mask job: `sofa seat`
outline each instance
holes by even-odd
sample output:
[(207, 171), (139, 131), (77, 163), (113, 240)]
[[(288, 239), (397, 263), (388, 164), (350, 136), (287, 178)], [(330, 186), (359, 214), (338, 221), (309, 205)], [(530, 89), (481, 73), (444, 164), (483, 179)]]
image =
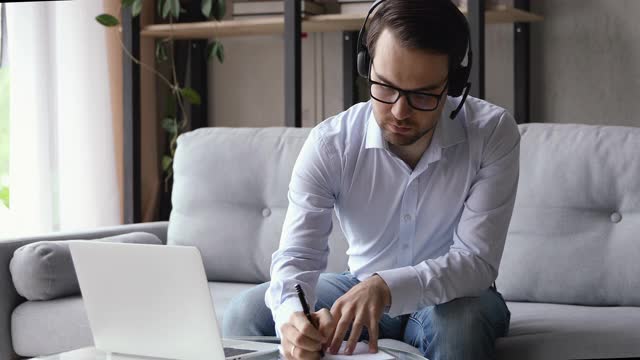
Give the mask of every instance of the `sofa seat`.
[(640, 343), (640, 307), (601, 307), (519, 302), (507, 302), (512, 314), (509, 337), (497, 339), (498, 360), (512, 359), (575, 359), (618, 358), (638, 356)]
[[(24, 357), (33, 357), (52, 354), (93, 345), (93, 340), (84, 305), (80, 296), (74, 296), (45, 301), (27, 301), (18, 306), (12, 314), (12, 329), (13, 345), (17, 354)], [(209, 286), (215, 306), (217, 319), (221, 327), (223, 314), (231, 299), (237, 294), (256, 285), (252, 284), (238, 283), (210, 282)]]

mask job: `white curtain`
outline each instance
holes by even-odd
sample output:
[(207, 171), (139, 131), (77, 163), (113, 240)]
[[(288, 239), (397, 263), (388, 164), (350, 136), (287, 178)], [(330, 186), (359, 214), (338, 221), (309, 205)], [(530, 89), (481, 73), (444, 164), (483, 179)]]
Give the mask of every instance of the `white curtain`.
[(10, 74), (10, 175), (11, 205), (8, 214), (0, 214), (0, 238), (64, 230), (75, 230), (117, 224), (121, 222), (120, 197), (117, 179), (105, 29), (94, 20), (95, 16), (104, 12), (102, 0), (84, 0), (80, 1), (15, 3), (6, 4), (8, 47), (8, 63)]

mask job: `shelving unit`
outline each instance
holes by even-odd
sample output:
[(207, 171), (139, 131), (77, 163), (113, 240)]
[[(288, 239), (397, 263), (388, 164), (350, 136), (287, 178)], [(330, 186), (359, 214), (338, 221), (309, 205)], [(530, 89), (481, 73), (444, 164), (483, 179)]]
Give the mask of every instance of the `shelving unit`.
[[(207, 39), (256, 35), (274, 35), (283, 34), (285, 46), (285, 126), (301, 126), (301, 32), (343, 32), (343, 87), (345, 108), (356, 102), (355, 81), (357, 77), (355, 54), (357, 36), (366, 14), (330, 14), (301, 17), (300, 0), (285, 0), (285, 16), (247, 20), (203, 21), (189, 19), (190, 23), (164, 24), (140, 24), (139, 19), (131, 17), (130, 8), (123, 12), (123, 38), (130, 53), (139, 58), (141, 42), (170, 37), (180, 40), (189, 40), (199, 56), (189, 56), (190, 79), (192, 86), (202, 94), (206, 94), (207, 67), (203, 55)], [(474, 60), (471, 75), (471, 96), (484, 98), (484, 42), (485, 24), (514, 23), (514, 83), (515, 117), (521, 122), (528, 122), (529, 112), (529, 23), (543, 21), (542, 16), (529, 12), (529, 0), (514, 0), (514, 8), (485, 10), (485, 0), (469, 0), (467, 17), (470, 25)], [(140, 222), (140, 121), (145, 108), (141, 106), (139, 65), (123, 56), (123, 84), (125, 96), (124, 115), (126, 132), (124, 137), (125, 217), (125, 223)], [(195, 126), (205, 126), (207, 117), (207, 96), (202, 96), (203, 103), (196, 112), (205, 123)], [(199, 13), (196, 7), (192, 13)], [(194, 7), (199, 4), (192, 2)]]
[[(277, 17), (243, 20), (210, 21), (176, 24), (157, 24), (144, 27), (139, 34), (144, 37), (165, 38), (171, 35), (172, 29), (174, 38), (179, 39), (203, 39), (236, 36), (261, 35), (274, 35), (283, 33), (285, 24), (284, 16)], [(363, 23), (366, 14), (327, 14), (306, 17), (302, 17), (302, 32), (324, 32), (347, 31), (358, 31)], [(522, 10), (514, 8), (509, 8), (502, 10), (489, 10), (485, 12), (485, 20), (487, 24), (499, 24), (521, 22), (536, 22), (544, 20), (541, 16)]]

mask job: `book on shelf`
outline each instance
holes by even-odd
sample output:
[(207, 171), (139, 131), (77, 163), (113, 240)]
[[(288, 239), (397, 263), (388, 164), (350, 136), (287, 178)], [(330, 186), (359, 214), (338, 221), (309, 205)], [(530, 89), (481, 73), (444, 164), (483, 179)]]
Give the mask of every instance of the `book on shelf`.
[[(263, 15), (275, 16), (284, 14), (284, 0), (269, 0), (267, 1), (257, 1), (235, 2), (233, 4), (233, 16), (234, 18), (238, 17)], [(316, 15), (325, 13), (325, 9), (323, 5), (310, 0), (303, 0), (301, 3), (301, 13), (305, 15)]]
[(367, 14), (371, 7), (373, 2), (371, 1), (345, 1), (339, 2), (340, 8), (340, 12), (344, 14)]

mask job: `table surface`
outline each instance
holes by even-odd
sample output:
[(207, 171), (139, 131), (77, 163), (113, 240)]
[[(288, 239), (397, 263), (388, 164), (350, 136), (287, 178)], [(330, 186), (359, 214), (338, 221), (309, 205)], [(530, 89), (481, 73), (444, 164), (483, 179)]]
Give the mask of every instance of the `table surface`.
[[(91, 347), (87, 347), (54, 355), (34, 358), (31, 360), (153, 360), (157, 358), (110, 353)], [(379, 348), (396, 357), (397, 360), (428, 360), (422, 356), (399, 349), (394, 349), (381, 344)], [(235, 337), (232, 339), (265, 342), (275, 342), (279, 343), (279, 339), (275, 337)], [(276, 352), (251, 358), (255, 360), (270, 360), (279, 359), (279, 354)]]

